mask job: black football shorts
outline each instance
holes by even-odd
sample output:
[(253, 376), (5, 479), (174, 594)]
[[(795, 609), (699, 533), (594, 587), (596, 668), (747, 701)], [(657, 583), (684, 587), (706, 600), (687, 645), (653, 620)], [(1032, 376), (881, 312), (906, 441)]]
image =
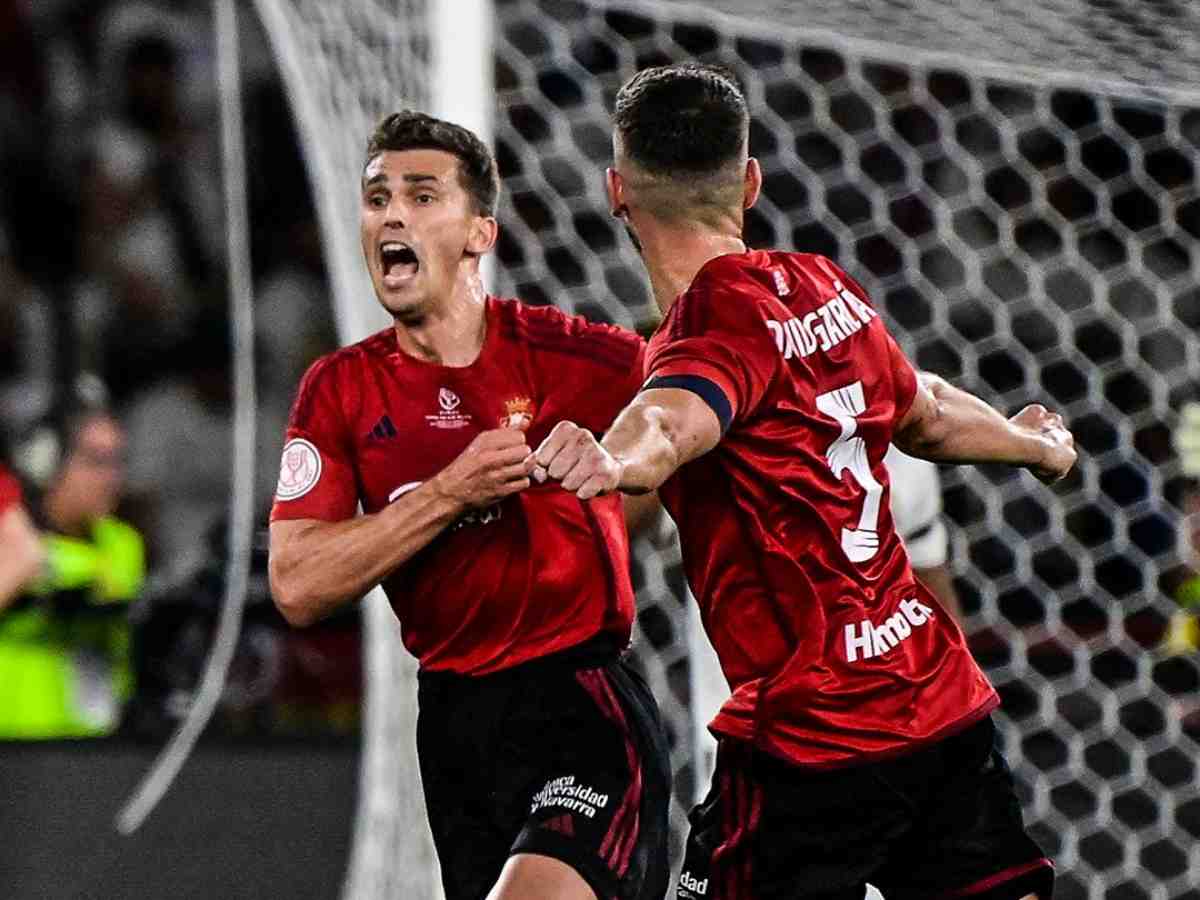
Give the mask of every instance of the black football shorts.
[(956, 735), (900, 758), (820, 772), (799, 768), (733, 740), (721, 740), (711, 792), (690, 814), (691, 829), (676, 897), (685, 900), (862, 900), (867, 882), (878, 887), (886, 900), (1019, 900), (1029, 893), (1050, 900), (1054, 867), (1025, 830), (1011, 772), (995, 746), (995, 729), (990, 717)]
[(654, 700), (641, 678), (621, 659), (611, 641), (602, 640), (479, 678), (423, 672), (419, 678), (418, 750), (426, 804), (447, 900), (483, 900), (496, 881), (509, 855), (533, 852), (559, 859), (576, 869), (602, 900), (662, 900), (668, 888), (667, 841), (670, 770), (667, 742)]

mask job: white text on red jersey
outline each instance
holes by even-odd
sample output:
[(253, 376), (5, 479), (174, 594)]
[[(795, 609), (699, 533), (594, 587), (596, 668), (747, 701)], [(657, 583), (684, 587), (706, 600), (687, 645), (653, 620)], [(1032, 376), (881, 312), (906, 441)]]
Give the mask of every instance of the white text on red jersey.
[(781, 322), (771, 319), (767, 319), (767, 325), (783, 358), (787, 360), (797, 356), (803, 358), (818, 350), (827, 351), (859, 331), (878, 315), (873, 309), (848, 290), (837, 280), (833, 284), (837, 294), (812, 311), (800, 317), (792, 317)]

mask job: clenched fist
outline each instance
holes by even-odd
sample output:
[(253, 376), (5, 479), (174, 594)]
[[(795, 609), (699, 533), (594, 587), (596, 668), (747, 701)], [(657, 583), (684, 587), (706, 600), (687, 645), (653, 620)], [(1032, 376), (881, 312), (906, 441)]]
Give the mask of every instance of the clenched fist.
[(1041, 482), (1049, 484), (1064, 478), (1074, 465), (1077, 458), (1073, 435), (1066, 428), (1061, 415), (1050, 412), (1039, 404), (1031, 404), (1010, 418), (1010, 422), (1028, 432), (1037, 440), (1041, 450), (1039, 457), (1026, 465)]
[(560, 481), (565, 490), (575, 493), (581, 501), (617, 490), (622, 474), (623, 465), (604, 449), (591, 432), (571, 422), (559, 422), (538, 448), (529, 458), (526, 468), (536, 480), (543, 481), (548, 478)]
[(502, 428), (482, 432), (444, 469), (432, 480), (440, 493), (455, 500), (467, 509), (475, 509), (489, 506), (528, 487), (530, 482), (525, 462), (531, 453), (522, 431), (510, 428)]

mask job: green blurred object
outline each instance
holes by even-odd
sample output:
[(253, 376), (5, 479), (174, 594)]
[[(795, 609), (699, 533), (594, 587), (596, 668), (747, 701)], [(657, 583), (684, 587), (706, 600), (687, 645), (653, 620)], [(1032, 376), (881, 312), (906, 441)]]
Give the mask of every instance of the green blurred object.
[(1182, 409), (1179, 423), (1175, 432), (1175, 446), (1179, 456), (1184, 473), (1193, 476), (1200, 476), (1200, 403), (1188, 403)]
[(124, 703), (133, 693), (129, 629), (123, 605), (138, 596), (145, 578), (144, 541), (134, 528), (116, 519), (106, 518), (94, 523), (91, 542), (49, 533), (43, 537), (48, 560), (45, 574), (29, 592), (31, 601), (0, 614), (0, 739), (48, 739), (94, 737), (110, 734), (117, 728)]
[(127, 602), (137, 596), (143, 584), (145, 574), (144, 543), (139, 533), (130, 526), (114, 518), (106, 517), (95, 522), (90, 542), (53, 534), (44, 537), (47, 560), (47, 572), (30, 590), (36, 596), (45, 596), (62, 591), (89, 590), (91, 602), (102, 603)]

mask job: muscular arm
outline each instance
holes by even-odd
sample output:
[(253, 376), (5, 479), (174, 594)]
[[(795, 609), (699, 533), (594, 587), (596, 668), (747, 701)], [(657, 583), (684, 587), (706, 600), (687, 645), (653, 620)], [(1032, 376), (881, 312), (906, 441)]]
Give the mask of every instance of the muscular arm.
[(18, 505), (13, 505), (0, 513), (0, 602), (0, 610), (7, 608), (21, 592), (22, 588), (32, 580), (40, 571), (44, 558), (42, 546), (36, 530), (24, 509)]
[(270, 583), (276, 604), (290, 624), (304, 627), (321, 619), (364, 594), (429, 543), (464, 510), (450, 498), (439, 493), (434, 483), (429, 481), (377, 513), (338, 522), (305, 519), (274, 521), (270, 527)]
[(522, 462), (530, 452), (520, 431), (501, 429), (481, 433), (452, 463), (427, 482), (405, 494), (378, 513), (335, 522), (306, 519), (274, 521), (270, 528), (270, 584), (276, 605), (291, 625), (310, 625), (361, 596), (426, 546), (444, 529), (469, 509), (488, 506), (529, 486)]
[(719, 419), (713, 409), (692, 391), (675, 388), (658, 388), (641, 392), (619, 416), (600, 444), (623, 466), (618, 488), (624, 492), (638, 494), (655, 490), (681, 466), (714, 448), (721, 438)]
[(601, 442), (597, 443), (590, 432), (570, 422), (560, 422), (529, 459), (528, 469), (538, 481), (548, 478), (560, 480), (564, 489), (575, 493), (583, 500), (618, 490), (628, 494), (645, 494), (655, 490), (681, 466), (714, 448), (722, 435), (717, 414), (694, 392), (675, 388), (658, 388), (641, 392), (619, 415)]
[(1071, 469), (1076, 456), (1071, 435), (1063, 426), (1061, 418), (1036, 405), (1028, 406), (1009, 420), (977, 397), (953, 387), (939, 377), (920, 372), (917, 392), (911, 408), (899, 425), (893, 439), (896, 445), (913, 456), (940, 462), (963, 463), (1003, 463), (1030, 468), (1037, 477), (1048, 482), (1061, 478)]

